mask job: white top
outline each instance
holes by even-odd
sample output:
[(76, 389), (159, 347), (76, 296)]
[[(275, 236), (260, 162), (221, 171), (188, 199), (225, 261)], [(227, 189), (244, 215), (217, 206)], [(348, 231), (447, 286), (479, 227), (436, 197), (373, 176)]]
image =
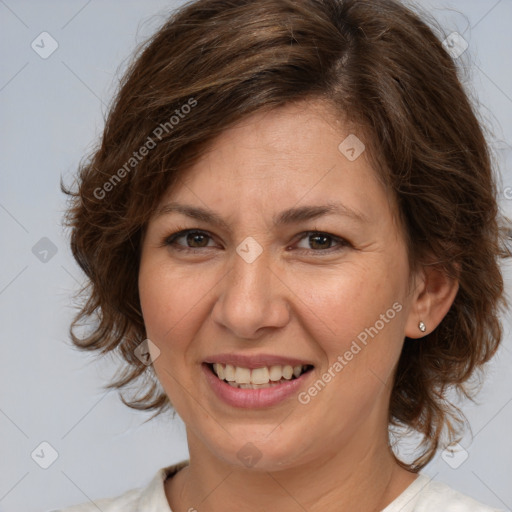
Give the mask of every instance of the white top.
[[(491, 508), (459, 492), (445, 484), (431, 479), (425, 474), (420, 473), (418, 477), (391, 503), (382, 512), (504, 512), (503, 510)], [(98, 512), (98, 508), (103, 512), (172, 512), (165, 494), (164, 481), (189, 463), (187, 460), (159, 470), (146, 488), (130, 490), (117, 497), (108, 499), (100, 499), (95, 501), (73, 506), (53, 512)]]

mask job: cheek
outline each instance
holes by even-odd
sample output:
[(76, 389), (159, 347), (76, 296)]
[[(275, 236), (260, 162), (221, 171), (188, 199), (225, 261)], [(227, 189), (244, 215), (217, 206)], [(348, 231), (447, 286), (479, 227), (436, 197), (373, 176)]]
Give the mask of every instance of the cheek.
[(173, 356), (163, 359), (170, 363), (187, 355), (194, 356), (190, 351), (194, 348), (190, 341), (194, 339), (197, 331), (202, 325), (210, 307), (211, 296), (219, 279), (218, 273), (199, 271), (195, 269), (187, 271), (171, 265), (163, 258), (141, 261), (139, 276), (139, 296), (147, 335), (159, 348), (163, 355)]
[(192, 342), (200, 325), (198, 316), (204, 313), (203, 301), (207, 295), (206, 280), (191, 280), (175, 269), (170, 269), (168, 262), (155, 260), (141, 261), (139, 276), (139, 295), (147, 336), (158, 348), (159, 352), (153, 363), (156, 374), (171, 403), (183, 419), (187, 418), (190, 405), (187, 401), (187, 394), (182, 390), (191, 388), (190, 375), (186, 372), (195, 361)]
[(396, 286), (389, 278), (385, 268), (370, 263), (365, 265), (353, 264), (327, 272), (299, 276), (290, 274), (289, 278), (294, 280), (290, 287), (295, 292), (297, 304), (303, 304), (302, 309), (310, 319), (312, 327), (316, 326), (331, 337), (333, 346), (342, 345), (356, 336), (366, 328), (371, 326), (397, 301), (401, 300), (400, 286)]
[(167, 345), (167, 339), (180, 323), (180, 319), (184, 318), (191, 307), (193, 293), (188, 286), (179, 285), (179, 281), (167, 271), (165, 266), (155, 263), (142, 261), (139, 276), (139, 295), (147, 336), (163, 350)]
[[(324, 363), (321, 372), (331, 371), (325, 378), (335, 382), (331, 389), (348, 401), (354, 401), (354, 407), (368, 400), (386, 384), (399, 357), (403, 341), (404, 317), (404, 272), (391, 263), (385, 265), (382, 258), (377, 255), (367, 258), (365, 264), (354, 262), (329, 274), (295, 277), (293, 287), (299, 299), (296, 304), (302, 304), (301, 315), (307, 330), (321, 352)], [(337, 360), (338, 365), (332, 367)]]

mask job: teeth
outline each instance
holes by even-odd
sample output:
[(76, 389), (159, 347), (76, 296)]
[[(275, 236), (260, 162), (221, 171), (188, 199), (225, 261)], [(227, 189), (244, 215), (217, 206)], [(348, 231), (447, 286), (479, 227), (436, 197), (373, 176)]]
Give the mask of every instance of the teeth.
[(272, 366), (271, 365), (269, 375), (270, 373), (270, 380), (273, 381), (279, 381), (282, 377), (282, 368), (279, 364), (278, 366)]
[(224, 370), (223, 365), (216, 363), (213, 366), (215, 372), (221, 380), (222, 380), (226, 379)]
[(235, 382), (239, 384), (247, 384), (251, 383), (251, 370), (247, 368), (237, 367), (235, 369)]
[(298, 378), (307, 367), (300, 365), (293, 367), (290, 365), (274, 365), (270, 367), (264, 367), (253, 369), (235, 366), (229, 364), (225, 365), (218, 363), (214, 363), (213, 368), (214, 372), (221, 380), (225, 380), (234, 387), (239, 387), (245, 389), (267, 387), (274, 385), (283, 379), (290, 380), (294, 377)]
[[(228, 364), (228, 365), (225, 366), (224, 369), (225, 380), (230, 381), (230, 382), (235, 381), (235, 370), (234, 366)], [(219, 364), (219, 366), (224, 366), (220, 364)]]
[(269, 371), (267, 367), (262, 367), (264, 368), (253, 369), (251, 372), (251, 383), (256, 384), (268, 384), (270, 379), (269, 376)]
[(283, 377), (288, 380), (289, 380), (292, 378), (293, 372), (293, 367), (289, 365), (285, 365), (284, 367), (283, 365), (282, 371)]

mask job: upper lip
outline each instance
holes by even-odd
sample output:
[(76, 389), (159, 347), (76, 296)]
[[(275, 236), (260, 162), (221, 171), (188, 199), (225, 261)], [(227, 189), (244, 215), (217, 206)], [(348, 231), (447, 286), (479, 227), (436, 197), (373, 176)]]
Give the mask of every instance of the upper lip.
[(311, 362), (291, 357), (267, 354), (248, 355), (228, 353), (229, 354), (220, 354), (209, 356), (203, 361), (208, 364), (220, 363), (225, 365), (227, 364), (252, 369), (264, 367), (269, 367), (275, 365), (288, 365), (292, 366), (307, 365), (313, 366)]

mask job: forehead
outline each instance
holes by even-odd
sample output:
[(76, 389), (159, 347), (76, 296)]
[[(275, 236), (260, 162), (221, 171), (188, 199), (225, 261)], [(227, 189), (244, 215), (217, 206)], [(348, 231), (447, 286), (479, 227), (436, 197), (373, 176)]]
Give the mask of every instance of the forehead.
[[(163, 198), (196, 196), (196, 200), (205, 197), (221, 206), (226, 198), (239, 203), (258, 201), (263, 204), (295, 203), (299, 201), (316, 201), (328, 195), (332, 201), (342, 199), (348, 202), (363, 202), (368, 195), (387, 195), (365, 155), (364, 136), (348, 124), (329, 104), (323, 101), (307, 101), (253, 114), (222, 133), (212, 142), (204, 155), (181, 175), (181, 185), (176, 186)], [(367, 208), (372, 209), (372, 203), (378, 210), (379, 202), (375, 196)]]

